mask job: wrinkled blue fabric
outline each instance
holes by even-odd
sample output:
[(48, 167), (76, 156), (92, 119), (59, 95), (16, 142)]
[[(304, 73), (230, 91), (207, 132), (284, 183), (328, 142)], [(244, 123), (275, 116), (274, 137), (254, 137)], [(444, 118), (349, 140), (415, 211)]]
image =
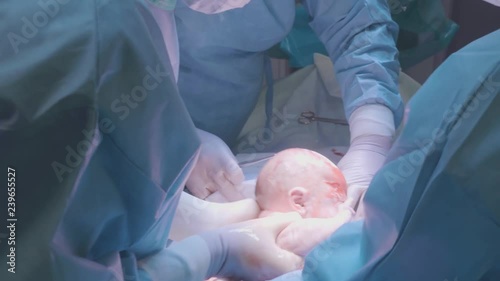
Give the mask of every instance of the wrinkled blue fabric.
[[(407, 69), (444, 50), (450, 43), (458, 30), (458, 25), (451, 21), (444, 12), (443, 3), (439, 1), (429, 0), (394, 0), (387, 3), (390, 7), (393, 20), (399, 25), (399, 31), (397, 45), (399, 52), (399, 61), (403, 70)], [(302, 6), (297, 6), (296, 17), (292, 30), (282, 42), (277, 47), (284, 53), (279, 53), (274, 48), (272, 54), (275, 56), (284, 56), (289, 58), (290, 65), (294, 67), (301, 68), (314, 63), (313, 60), (314, 53), (328, 54), (323, 44), (314, 33), (309, 25), (309, 16)]]
[[(0, 280), (138, 280), (137, 260), (164, 248), (172, 219), (185, 180), (196, 158), (199, 142), (194, 127), (179, 95), (161, 33), (143, 0), (47, 1), (50, 5), (41, 6), (35, 1), (0, 1), (1, 34), (5, 40), (0, 41), (0, 157), (1, 167), (14, 166), (17, 172), (17, 264), (16, 275), (1, 269)], [(1, 252), (6, 253), (7, 242), (1, 241)], [(5, 266), (8, 258), (3, 253), (0, 261)], [(43, 13), (48, 21), (43, 22)]]
[(436, 70), (408, 104), (409, 114), (404, 130), (389, 153), (386, 165), (375, 175), (364, 200), (366, 215), (365, 220), (346, 224), (307, 256), (303, 276), (304, 281), (329, 280), (343, 281), (400, 280), (410, 281), (431, 280), (478, 280), (483, 281), (500, 280), (500, 194), (499, 190), (500, 176), (497, 171), (500, 164), (500, 127), (498, 110), (500, 106), (500, 30), (472, 43), (450, 57)]
[[(175, 13), (178, 29), (180, 48), (180, 60), (179, 89), (194, 122), (197, 127), (221, 137), (225, 142), (232, 146), (250, 114), (255, 106), (263, 81), (265, 51), (284, 39), (293, 25), (295, 14), (295, 0), (262, 0), (250, 2), (246, 7), (214, 15), (206, 15), (192, 11), (182, 3), (178, 3)], [(342, 88), (347, 118), (357, 108), (365, 104), (381, 103), (387, 106), (395, 113), (396, 127), (402, 118), (403, 106), (397, 87), (397, 77), (399, 70), (395, 40), (398, 30), (397, 26), (391, 19), (386, 0), (368, 0), (358, 1), (338, 0), (334, 1), (308, 0), (303, 2), (312, 18), (311, 26), (325, 45), (331, 58), (334, 63), (338, 81)]]

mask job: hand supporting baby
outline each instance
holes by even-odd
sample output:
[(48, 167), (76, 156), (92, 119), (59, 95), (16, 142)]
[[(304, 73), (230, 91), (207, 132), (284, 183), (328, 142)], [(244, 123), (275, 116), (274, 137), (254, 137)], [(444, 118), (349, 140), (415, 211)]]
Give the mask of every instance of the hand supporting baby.
[(353, 218), (354, 212), (346, 203), (339, 207), (339, 212), (334, 218), (306, 218), (295, 222), (291, 224), (281, 232), (277, 238), (277, 245), (281, 248), (294, 253), (297, 255), (304, 257), (315, 247), (320, 243), (325, 240), (339, 228), (344, 224), (348, 222)]
[[(299, 256), (304, 257), (315, 247), (320, 243), (328, 238), (328, 237), (345, 223), (349, 222), (353, 218), (354, 213), (347, 203), (340, 206), (338, 214), (333, 218), (308, 218), (302, 219), (291, 224), (279, 234), (276, 242), (279, 247), (290, 252), (294, 253)], [(239, 281), (239, 280), (228, 278), (212, 278), (206, 281)], [(262, 217), (276, 215), (276, 213), (268, 213)]]

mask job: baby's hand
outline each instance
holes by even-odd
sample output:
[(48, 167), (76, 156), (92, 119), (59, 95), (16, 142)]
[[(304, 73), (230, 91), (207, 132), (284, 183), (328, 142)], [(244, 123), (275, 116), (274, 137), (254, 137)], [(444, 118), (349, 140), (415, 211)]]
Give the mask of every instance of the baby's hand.
[(294, 253), (300, 256), (305, 257), (313, 248), (326, 239), (341, 226), (352, 219), (353, 213), (352, 209), (348, 208), (342, 208), (336, 216), (332, 218), (309, 218), (300, 220), (291, 224), (280, 233), (277, 239), (277, 245), (283, 249)]
[(333, 218), (337, 218), (340, 221), (345, 220), (344, 223), (348, 222), (352, 220), (356, 212), (354, 210), (351, 206), (349, 199), (345, 202), (338, 205), (338, 212), (336, 216)]

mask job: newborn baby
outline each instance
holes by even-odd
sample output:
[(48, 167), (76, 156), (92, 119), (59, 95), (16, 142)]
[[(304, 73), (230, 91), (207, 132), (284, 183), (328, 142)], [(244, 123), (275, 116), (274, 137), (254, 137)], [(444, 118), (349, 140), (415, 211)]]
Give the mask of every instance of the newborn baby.
[[(263, 217), (279, 212), (297, 212), (305, 219), (292, 224), (280, 233), (276, 240), (277, 245), (284, 249), (303, 257), (314, 247), (329, 236), (343, 224), (351, 219), (353, 213), (351, 209), (342, 204), (347, 198), (347, 186), (344, 176), (337, 166), (321, 154), (305, 149), (294, 148), (281, 151), (268, 161), (259, 174), (256, 185), (255, 198), (261, 210), (259, 217)], [(226, 281), (231, 279), (212, 278), (208, 281)]]
[(345, 178), (339, 168), (327, 158), (320, 154), (306, 149), (293, 148), (285, 150), (275, 155), (262, 169), (257, 180), (255, 198), (261, 210), (260, 217), (271, 215), (276, 212), (298, 212), (305, 220), (293, 223), (280, 233), (276, 242), (282, 248), (303, 257), (319, 243), (327, 238), (341, 226), (352, 218), (354, 212), (347, 204), (343, 204), (347, 198), (347, 186)]
[(322, 155), (313, 151), (305, 149), (294, 148), (279, 152), (266, 163), (259, 173), (254, 192), (255, 202), (252, 198), (226, 203), (208, 202), (185, 193), (182, 194), (178, 209), (175, 216), (171, 233), (169, 239), (179, 240), (194, 234), (223, 226), (228, 224), (270, 215), (279, 212), (297, 212), (304, 218), (336, 218), (340, 221), (345, 221), (345, 218), (352, 214), (352, 210), (342, 203), (346, 200), (346, 181), (341, 171), (332, 162)]
[(336, 216), (339, 211), (339, 206), (346, 200), (347, 194), (347, 185), (344, 176), (338, 167), (324, 156), (311, 150), (296, 148), (292, 148), (280, 152), (268, 161), (259, 174), (256, 185), (255, 194), (255, 198), (262, 211), (261, 216), (266, 216), (273, 212), (297, 212), (304, 218), (330, 218)]

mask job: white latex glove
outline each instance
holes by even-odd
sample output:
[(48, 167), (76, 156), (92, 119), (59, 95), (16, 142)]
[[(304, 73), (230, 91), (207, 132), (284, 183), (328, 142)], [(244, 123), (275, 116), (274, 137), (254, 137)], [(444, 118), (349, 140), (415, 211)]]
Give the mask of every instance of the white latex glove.
[(500, 0), (482, 0), (496, 6), (500, 7)]
[(138, 262), (139, 269), (146, 273), (151, 280), (158, 281), (180, 280), (187, 281), (201, 281), (213, 276), (237, 278), (237, 280), (254, 281), (268, 280), (303, 267), (303, 262), (301, 257), (280, 248), (276, 245), (276, 239), (279, 233), (291, 223), (300, 219), (298, 213), (288, 213), (282, 215), (243, 222), (187, 238), (181, 241), (172, 243), (169, 247), (157, 253)]
[(214, 135), (198, 129), (197, 131), (202, 143), (198, 160), (189, 177), (186, 184), (187, 187), (193, 195), (199, 198), (204, 199), (216, 191), (220, 191), (222, 195), (230, 201), (240, 200), (245, 198), (238, 192), (237, 187), (240, 186), (244, 179), (244, 175), (235, 157), (229, 148), (221, 139)]
[(229, 277), (237, 280), (254, 281), (269, 280), (288, 272), (303, 268), (303, 260), (301, 257), (282, 249), (276, 245), (276, 241), (279, 234), (292, 223), (301, 219), (297, 213), (293, 212), (253, 220), (237, 224), (216, 230), (202, 235), (211, 249), (212, 257), (211, 269), (218, 268), (220, 269), (213, 271), (213, 276), (222, 277)]
[(230, 10), (243, 7), (247, 5), (251, 0), (183, 0), (190, 8), (194, 10), (202, 13), (209, 14), (221, 13)]
[(373, 177), (384, 163), (388, 152), (391, 146), (395, 132), (394, 117), (390, 109), (382, 105), (375, 104), (371, 105), (364, 105), (354, 111), (349, 119), (351, 138), (350, 146), (348, 151), (338, 164), (339, 169), (344, 173), (348, 187), (348, 204), (354, 208), (368, 187)]
[(346, 204), (340, 206), (338, 214), (332, 218), (309, 218), (298, 221), (291, 224), (280, 233), (277, 240), (277, 244), (282, 248), (298, 255), (304, 257), (315, 247), (320, 243), (325, 240), (333, 233), (344, 224), (350, 221), (354, 214), (354, 210)]

